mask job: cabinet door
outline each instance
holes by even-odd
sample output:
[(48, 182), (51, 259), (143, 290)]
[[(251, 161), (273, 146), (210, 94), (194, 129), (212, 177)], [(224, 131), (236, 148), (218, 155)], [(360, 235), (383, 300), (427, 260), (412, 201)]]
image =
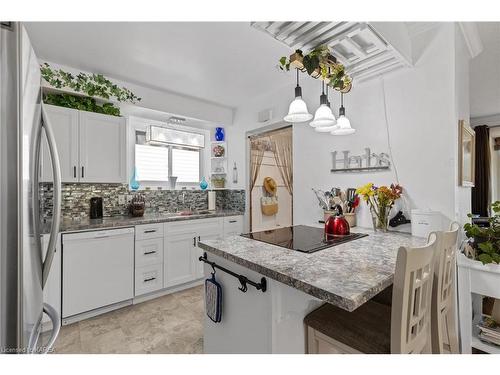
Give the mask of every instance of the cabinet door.
[[(46, 105), (47, 114), (53, 127), (54, 134), (59, 156), (60, 168), (61, 170), (62, 182), (78, 182), (78, 112), (77, 110), (54, 106)], [(41, 148), (41, 170), (40, 181), (45, 182), (52, 182), (53, 180), (50, 155), (48, 149), (48, 145), (44, 131), (43, 134)]]
[[(194, 274), (195, 279), (199, 279), (204, 277), (203, 262), (199, 261), (199, 257), (203, 255), (204, 250), (198, 247), (193, 249), (192, 262), (193, 262)], [(217, 240), (222, 238), (221, 233), (214, 233), (210, 234), (202, 234), (197, 237), (197, 241), (210, 240)]]
[(164, 287), (170, 287), (191, 281), (195, 278), (192, 259), (193, 255), (193, 250), (196, 246), (196, 232), (169, 233), (166, 231), (164, 242)]
[(126, 126), (125, 119), (121, 117), (104, 115), (90, 112), (79, 111), (79, 134), (80, 138), (79, 157), (80, 163), (79, 174), (81, 182), (126, 183)]

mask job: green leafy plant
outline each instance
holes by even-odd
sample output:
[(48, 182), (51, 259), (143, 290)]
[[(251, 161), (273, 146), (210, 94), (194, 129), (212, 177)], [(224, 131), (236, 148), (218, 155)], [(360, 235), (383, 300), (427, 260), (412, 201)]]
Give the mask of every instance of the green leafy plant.
[(63, 107), (92, 112), (116, 116), (120, 116), (120, 109), (112, 103), (105, 103), (101, 105), (97, 104), (96, 99), (89, 97), (84, 97), (76, 96), (68, 94), (63, 94), (45, 93), (43, 99), (44, 103)]
[(296, 50), (294, 54), (289, 57), (284, 56), (280, 58), (278, 67), (282, 70), (289, 71), (293, 63), (297, 60), (301, 70), (306, 71), (308, 75), (313, 76), (316, 78), (321, 77), (327, 84), (329, 86), (339, 91), (346, 92), (350, 91), (352, 84), (352, 80), (350, 76), (346, 74), (344, 66), (341, 64), (336, 62), (332, 55), (331, 55), (329, 47), (325, 45), (321, 45), (304, 55), (301, 50)]
[(134, 104), (142, 99), (136, 96), (132, 91), (124, 87), (119, 87), (101, 74), (88, 74), (80, 72), (76, 76), (61, 69), (52, 69), (48, 63), (40, 64), (41, 75), (52, 87), (60, 89), (66, 87), (78, 92), (84, 93), (90, 96), (95, 96), (107, 99), (114, 97), (118, 102), (130, 102)]
[[(468, 223), (464, 225), (466, 235), (469, 239), (469, 244), (473, 250), (473, 257), (477, 260), (481, 261), (484, 264), (493, 263), (500, 264), (500, 201), (496, 201), (492, 206), (493, 215), (489, 220), (489, 227), (480, 227), (477, 225)], [(473, 217), (470, 213), (468, 216)]]

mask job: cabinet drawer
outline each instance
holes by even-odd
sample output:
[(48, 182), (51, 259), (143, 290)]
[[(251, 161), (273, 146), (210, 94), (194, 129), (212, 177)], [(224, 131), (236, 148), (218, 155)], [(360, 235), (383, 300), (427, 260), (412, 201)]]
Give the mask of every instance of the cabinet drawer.
[(158, 223), (154, 224), (150, 224), (140, 225), (136, 226), (136, 240), (141, 240), (157, 238), (162, 238), (163, 236), (163, 227), (164, 227), (163, 223)]
[(163, 264), (158, 264), (156, 265), (152, 265), (140, 267), (136, 267), (135, 272), (135, 296), (137, 296), (155, 291), (161, 289), (163, 286)]
[(136, 267), (163, 263), (163, 238), (154, 238), (156, 239), (143, 240), (135, 242), (135, 263)]
[(243, 217), (241, 216), (232, 216), (228, 217), (224, 217), (224, 237), (232, 235), (238, 235), (242, 233), (243, 231)]

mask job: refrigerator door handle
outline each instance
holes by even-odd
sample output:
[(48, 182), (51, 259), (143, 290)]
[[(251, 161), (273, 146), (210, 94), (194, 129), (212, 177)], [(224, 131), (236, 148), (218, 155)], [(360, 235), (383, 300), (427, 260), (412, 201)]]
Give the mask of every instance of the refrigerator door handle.
[(42, 112), (42, 125), (45, 131), (48, 145), (48, 149), (51, 157), (51, 162), (54, 182), (53, 183), (53, 212), (52, 223), (46, 256), (43, 262), (43, 273), (42, 288), (45, 286), (53, 260), (54, 254), (56, 250), (57, 240), (60, 228), (61, 214), (61, 174), (59, 162), (59, 157), (52, 127), (44, 106), (42, 102), (41, 108)]
[(61, 320), (59, 315), (55, 309), (50, 305), (44, 302), (43, 306), (43, 310), (49, 317), (51, 321), (52, 325), (52, 332), (51, 336), (43, 350), (42, 354), (48, 353), (52, 348), (59, 334), (60, 329), (61, 325)]

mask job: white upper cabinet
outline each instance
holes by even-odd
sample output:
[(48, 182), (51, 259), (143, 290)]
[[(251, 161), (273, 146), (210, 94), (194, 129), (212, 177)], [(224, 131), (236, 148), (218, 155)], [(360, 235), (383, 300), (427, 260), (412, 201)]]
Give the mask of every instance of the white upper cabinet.
[[(126, 183), (126, 124), (124, 118), (47, 105), (47, 112), (53, 126), (59, 155), (62, 178), (62, 182), (116, 183)], [(47, 148), (46, 139), (42, 144), (42, 163), (40, 180), (46, 182), (52, 182), (51, 160)]]
[[(61, 107), (46, 105), (47, 113), (53, 128), (60, 161), (61, 176), (63, 182), (78, 182), (78, 169), (79, 164), (78, 157), (78, 152), (79, 148), (78, 141), (78, 133), (79, 111)], [(43, 131), (43, 136), (41, 152), (41, 172), (40, 181), (45, 182), (53, 182), (51, 162), (47, 141)]]
[(80, 182), (90, 182), (121, 183), (126, 181), (126, 126), (124, 118), (80, 111)]

